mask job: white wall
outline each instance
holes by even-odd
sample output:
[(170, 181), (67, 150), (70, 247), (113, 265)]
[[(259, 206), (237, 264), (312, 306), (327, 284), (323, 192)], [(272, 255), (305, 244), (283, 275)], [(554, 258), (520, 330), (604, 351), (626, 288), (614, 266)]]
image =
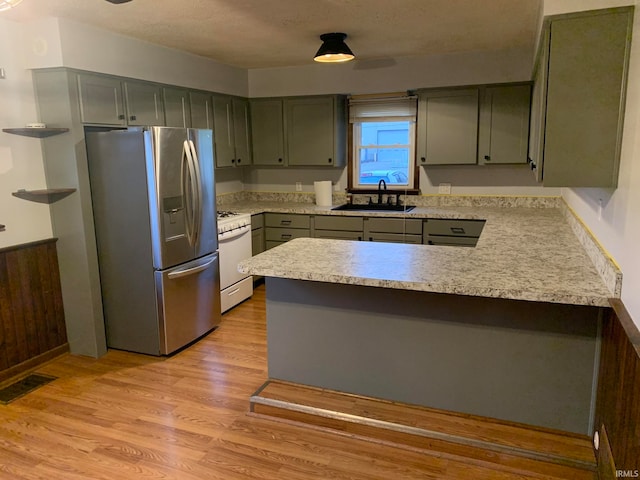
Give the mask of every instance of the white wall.
[(248, 76), (246, 70), (222, 64), (206, 58), (153, 44), (66, 19), (48, 18), (33, 22), (24, 26), (24, 38), (25, 60), (27, 68), (38, 68), (65, 67), (115, 75), (198, 89), (243, 96), (248, 95)]
[(640, 254), (638, 250), (640, 243), (640, 42), (640, 10), (638, 1), (590, 0), (554, 0), (545, 2), (545, 14), (557, 14), (572, 11), (621, 6), (635, 4), (634, 33), (632, 43), (625, 114), (618, 188), (614, 190), (592, 189), (563, 189), (562, 194), (566, 201), (579, 215), (609, 253), (616, 260), (623, 272), (622, 299), (637, 325), (640, 326)]
[(533, 51), (518, 49), (484, 53), (477, 52), (426, 56), (405, 57), (366, 61), (355, 61), (344, 64), (320, 64), (314, 63), (301, 67), (291, 67), (255, 69), (249, 71), (249, 96), (254, 97), (342, 93), (359, 94), (403, 91), (410, 89), (446, 86), (523, 81), (530, 80)]
[[(48, 205), (23, 200), (13, 197), (10, 193), (20, 189), (37, 189), (46, 188), (40, 141), (37, 139), (4, 133), (0, 133), (0, 224), (6, 225), (6, 231), (0, 233), (0, 248), (51, 237), (52, 231)], [(31, 75), (24, 67), (23, 58), (19, 49), (20, 25), (0, 18), (0, 67), (6, 71), (6, 79), (0, 79), (0, 124), (2, 128), (11, 128), (24, 127), (26, 123), (37, 121), (37, 117)]]

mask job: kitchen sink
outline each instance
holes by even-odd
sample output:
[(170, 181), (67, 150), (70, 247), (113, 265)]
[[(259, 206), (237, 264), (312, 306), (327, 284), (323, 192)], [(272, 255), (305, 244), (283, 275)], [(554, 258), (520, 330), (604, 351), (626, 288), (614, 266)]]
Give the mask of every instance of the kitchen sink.
[(382, 211), (403, 212), (407, 212), (413, 210), (415, 206), (400, 205), (378, 204), (372, 203), (374, 204), (345, 204), (332, 208), (332, 210), (345, 211)]

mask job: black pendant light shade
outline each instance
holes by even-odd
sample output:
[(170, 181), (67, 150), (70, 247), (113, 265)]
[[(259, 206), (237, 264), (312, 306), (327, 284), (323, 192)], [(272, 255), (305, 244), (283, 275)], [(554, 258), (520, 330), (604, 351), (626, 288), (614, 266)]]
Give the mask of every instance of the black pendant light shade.
[(349, 61), (356, 58), (344, 41), (347, 37), (347, 35), (343, 33), (327, 33), (321, 35), (320, 38), (323, 42), (314, 58), (315, 61), (328, 63), (343, 62)]

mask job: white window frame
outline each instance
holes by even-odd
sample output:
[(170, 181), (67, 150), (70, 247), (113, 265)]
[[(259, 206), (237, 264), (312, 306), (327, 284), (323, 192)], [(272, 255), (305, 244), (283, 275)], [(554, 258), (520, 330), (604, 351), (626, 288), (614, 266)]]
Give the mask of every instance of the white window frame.
[[(408, 148), (409, 152), (408, 158), (407, 185), (387, 184), (387, 189), (397, 191), (414, 190), (417, 184), (415, 163), (416, 145), (417, 97), (401, 94), (386, 94), (388, 95), (373, 96), (367, 95), (359, 97), (351, 97), (349, 101), (349, 119), (351, 124), (352, 142), (352, 148), (350, 162), (350, 167), (352, 176), (351, 191), (378, 189), (377, 185), (360, 183), (360, 170), (361, 164), (359, 153), (362, 148), (385, 149)], [(361, 145), (362, 124), (370, 122), (406, 122), (409, 121), (409, 144), (381, 145)]]

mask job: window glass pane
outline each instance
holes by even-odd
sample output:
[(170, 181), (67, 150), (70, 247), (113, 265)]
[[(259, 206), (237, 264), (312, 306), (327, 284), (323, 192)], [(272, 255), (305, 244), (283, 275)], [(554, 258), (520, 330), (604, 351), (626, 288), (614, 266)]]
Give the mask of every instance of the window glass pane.
[(409, 169), (409, 147), (404, 147), (400, 148), (360, 148), (358, 157), (359, 165), (359, 184), (378, 184), (380, 180), (384, 180), (389, 185), (408, 185)]
[(398, 144), (405, 145), (409, 144), (409, 132), (410, 128), (408, 120), (398, 122), (363, 122), (361, 125), (361, 145), (394, 145)]

